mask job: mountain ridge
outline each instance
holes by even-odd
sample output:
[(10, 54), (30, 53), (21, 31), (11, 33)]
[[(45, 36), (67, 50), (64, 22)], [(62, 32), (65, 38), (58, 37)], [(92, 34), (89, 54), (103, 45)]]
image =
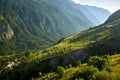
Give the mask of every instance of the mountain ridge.
[[(106, 23), (106, 22), (100, 25), (81, 32), (82, 33), (75, 34), (60, 40), (59, 42), (52, 46), (46, 49), (36, 52), (35, 51), (32, 55), (30, 51), (26, 53), (22, 56), (17, 56), (18, 62), (21, 61), (21, 64), (17, 66), (13, 66), (14, 69), (11, 69), (9, 72), (7, 69), (6, 73), (3, 74), (1, 78), (4, 79), (8, 79), (12, 80), (17, 78), (19, 80), (28, 79), (32, 79), (34, 78), (39, 80), (40, 79), (64, 79), (68, 80), (73, 78), (73, 80), (77, 78), (79, 79), (81, 78), (87, 80), (89, 80), (89, 75), (93, 77), (94, 80), (99, 79), (101, 80), (101, 77), (102, 76), (105, 79), (111, 79), (111, 73), (112, 75), (112, 79), (115, 80), (119, 78), (119, 74), (120, 70), (119, 69), (120, 65), (119, 60), (120, 62), (120, 54), (119, 56), (120, 50), (120, 45), (117, 44), (120, 43), (120, 17), (117, 17), (115, 20), (113, 16), (118, 15), (120, 11), (118, 11), (113, 14), (110, 16), (114, 19), (111, 23), (111, 19), (106, 20), (110, 23)], [(81, 64), (81, 60), (82, 62), (82, 63), (87, 60), (89, 56), (90, 57), (87, 63)], [(16, 61), (16, 57), (12, 56), (15, 58), (10, 57), (11, 58)], [(107, 56), (109, 55), (113, 55), (111, 57)], [(102, 74), (107, 74), (107, 77), (104, 75)], [(3, 60), (5, 58), (1, 58), (2, 61)], [(91, 73), (88, 74), (88, 71), (89, 72)], [(100, 77), (100, 72), (101, 74), (101, 76)], [(86, 75), (87, 74), (87, 76), (83, 76)], [(8, 59), (9, 60), (9, 56)], [(83, 58), (83, 62), (82, 60)], [(62, 66), (62, 70), (61, 68)], [(97, 77), (96, 75), (97, 73)], [(6, 76), (7, 74), (7, 78)]]
[[(72, 34), (77, 33), (92, 26), (94, 26), (94, 23), (93, 23), (83, 14), (81, 10), (76, 10), (75, 6), (77, 5), (70, 0), (62, 1), (64, 0), (59, 1), (53, 0), (52, 1), (46, 0), (25, 0), (27, 1), (19, 0), (11, 0), (5, 1), (7, 0), (1, 0), (0, 3), (0, 14), (10, 26), (10, 27), (14, 33), (14, 35), (11, 39), (7, 40), (0, 40), (0, 44), (1, 44), (0, 48), (1, 54), (9, 54), (13, 53), (17, 51), (17, 53), (22, 51), (33, 50), (43, 49), (50, 46), (56, 42), (60, 39), (67, 36)], [(1, 25), (0, 28), (2, 27)], [(64, 5), (63, 3), (64, 1)]]
[[(92, 28), (89, 29), (80, 33), (69, 37), (64, 39), (60, 42), (58, 43), (61, 44), (65, 44), (64, 42), (68, 42), (66, 44), (70, 45), (74, 47), (77, 47), (82, 49), (82, 47), (84, 51), (89, 51), (86, 53), (93, 53), (94, 55), (99, 54), (115, 53), (114, 52), (118, 53), (120, 52), (119, 47), (120, 46), (116, 44), (120, 42), (120, 37), (119, 33), (120, 27), (119, 28), (120, 24), (120, 16), (118, 16), (120, 12), (120, 10), (119, 10), (117, 11), (110, 16), (106, 22), (99, 26)], [(115, 20), (115, 16), (117, 16), (116, 18)], [(112, 19), (112, 23), (111, 21)], [(107, 23), (108, 22), (110, 23)]]

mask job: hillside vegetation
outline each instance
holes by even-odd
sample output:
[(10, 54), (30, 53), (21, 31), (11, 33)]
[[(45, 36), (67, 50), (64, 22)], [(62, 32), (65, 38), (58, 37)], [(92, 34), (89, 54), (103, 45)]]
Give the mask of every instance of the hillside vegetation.
[[(119, 76), (120, 72), (120, 68), (119, 70), (120, 64), (120, 55), (118, 54), (116, 55), (110, 56), (106, 56), (109, 58), (105, 58), (105, 56), (103, 57), (104, 56), (99, 57), (95, 56), (91, 57), (90, 58), (87, 63), (81, 64), (77, 64), (77, 66), (71, 67), (69, 66), (64, 68), (62, 67), (58, 67), (57, 70), (60, 68), (59, 74), (56, 70), (56, 72), (52, 72), (45, 74), (44, 74), (41, 76), (40, 72), (39, 75), (41, 77), (37, 78), (33, 78), (33, 80), (91, 80), (89, 79), (96, 80), (119, 80), (120, 78)], [(102, 68), (102, 70), (98, 70), (100, 69), (101, 66)], [(106, 62), (103, 61), (106, 60)], [(92, 61), (92, 65), (91, 63)]]
[[(13, 55), (12, 57), (18, 58), (18, 62), (21, 64), (13, 65), (13, 67), (9, 69), (4, 66), (2, 66), (4, 70), (2, 75), (1, 78), (2, 79), (6, 79), (10, 80), (17, 79), (21, 80), (26, 79), (26, 80), (31, 79), (35, 79), (42, 80), (40, 79), (46, 80), (44, 79), (53, 80), (59, 80), (57, 79), (65, 80), (63, 79), (69, 80), (73, 80), (77, 79), (88, 80), (92, 79), (95, 80), (104, 80), (108, 79), (115, 80), (119, 80), (120, 78), (119, 76), (118, 76), (120, 72), (119, 67), (120, 67), (119, 63), (120, 59), (120, 54), (119, 56), (120, 51), (118, 43), (120, 43), (120, 37), (119, 33), (120, 27), (120, 19), (117, 18), (117, 19), (111, 22), (102, 24), (102, 25), (92, 28), (89, 29), (78, 34), (73, 35), (62, 39), (57, 43), (54, 45), (50, 47), (40, 51), (32, 53), (31, 52), (27, 52), (19, 58), (17, 55)], [(5, 64), (4, 56), (0, 59), (4, 61), (0, 64)], [(119, 14), (120, 11), (118, 11), (113, 14), (114, 16), (117, 12)], [(16, 60), (14, 58), (10, 60), (12, 61)], [(109, 21), (109, 20), (110, 19), (106, 20)]]
[[(86, 16), (88, 14), (84, 14), (85, 11), (84, 12), (80, 9), (81, 7), (70, 0), (27, 0), (0, 0), (0, 16), (4, 21), (4, 22), (0, 20), (0, 30), (6, 25), (6, 28), (9, 30), (5, 33), (11, 33), (11, 35), (1, 33), (1, 31), (0, 32), (0, 38), (1, 36), (2, 35), (6, 35), (3, 37), (0, 40), (0, 55), (4, 55), (18, 53), (16, 54), (21, 53), (30, 50), (36, 50), (43, 49), (52, 45), (58, 41), (60, 39), (69, 35), (77, 33), (83, 30), (93, 26), (97, 23), (98, 24), (100, 24), (99, 19), (98, 19), (95, 24), (93, 21), (91, 21), (90, 17)], [(106, 18), (111, 14), (106, 10), (105, 10), (106, 12), (102, 14), (107, 14), (107, 16), (103, 16)], [(96, 18), (95, 17), (92, 13), (90, 16), (94, 18)], [(5, 39), (7, 38), (5, 36), (8, 36), (9, 38)], [(104, 9), (101, 9), (101, 11), (104, 10)], [(9, 24), (9, 28), (7, 28), (8, 26)], [(86, 8), (84, 9), (87, 10)]]
[[(111, 21), (111, 19), (112, 15), (114, 19), (115, 17), (114, 17), (116, 13), (117, 15), (115, 16), (119, 15), (119, 11), (117, 11), (117, 12), (110, 16), (110, 18), (103, 24), (99, 26), (92, 28), (89, 29), (82, 32), (81, 33), (70, 36), (59, 41), (56, 45), (52, 47), (47, 49), (48, 51), (54, 48), (55, 48), (57, 52), (60, 49), (62, 49), (68, 52), (71, 51), (78, 49), (81, 49), (87, 53), (92, 53), (93, 55), (98, 54), (106, 53), (104, 54), (118, 52), (119, 54), (120, 50), (119, 48), (120, 46), (118, 44), (120, 41), (120, 37), (119, 33), (120, 35), (119, 29), (120, 31), (120, 18), (119, 16), (117, 17), (116, 18), (117, 19), (111, 22), (108, 21), (110, 21)], [(108, 22), (109, 22), (108, 24), (107, 22)]]

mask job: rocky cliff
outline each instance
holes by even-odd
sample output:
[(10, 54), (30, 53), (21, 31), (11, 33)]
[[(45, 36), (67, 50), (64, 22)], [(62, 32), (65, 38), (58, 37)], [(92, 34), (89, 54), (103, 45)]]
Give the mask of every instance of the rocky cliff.
[(10, 28), (9, 23), (8, 25), (6, 21), (5, 23), (5, 19), (4, 21), (2, 16), (0, 22), (0, 39), (11, 39), (14, 35), (14, 33), (12, 29)]

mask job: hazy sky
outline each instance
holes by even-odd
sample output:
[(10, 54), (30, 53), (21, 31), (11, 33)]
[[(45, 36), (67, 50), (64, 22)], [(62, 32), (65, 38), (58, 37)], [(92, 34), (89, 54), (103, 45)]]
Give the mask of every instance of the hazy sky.
[(120, 9), (120, 0), (72, 0), (83, 5), (88, 5), (100, 7), (108, 10), (112, 13), (119, 9)]

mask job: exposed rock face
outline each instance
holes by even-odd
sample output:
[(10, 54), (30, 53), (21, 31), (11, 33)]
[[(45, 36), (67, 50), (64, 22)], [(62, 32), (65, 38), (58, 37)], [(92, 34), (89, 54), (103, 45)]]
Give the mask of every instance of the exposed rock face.
[(10, 27), (10, 26), (5, 23), (4, 21), (0, 21), (0, 39), (10, 39), (14, 36), (14, 32), (13, 31)]

